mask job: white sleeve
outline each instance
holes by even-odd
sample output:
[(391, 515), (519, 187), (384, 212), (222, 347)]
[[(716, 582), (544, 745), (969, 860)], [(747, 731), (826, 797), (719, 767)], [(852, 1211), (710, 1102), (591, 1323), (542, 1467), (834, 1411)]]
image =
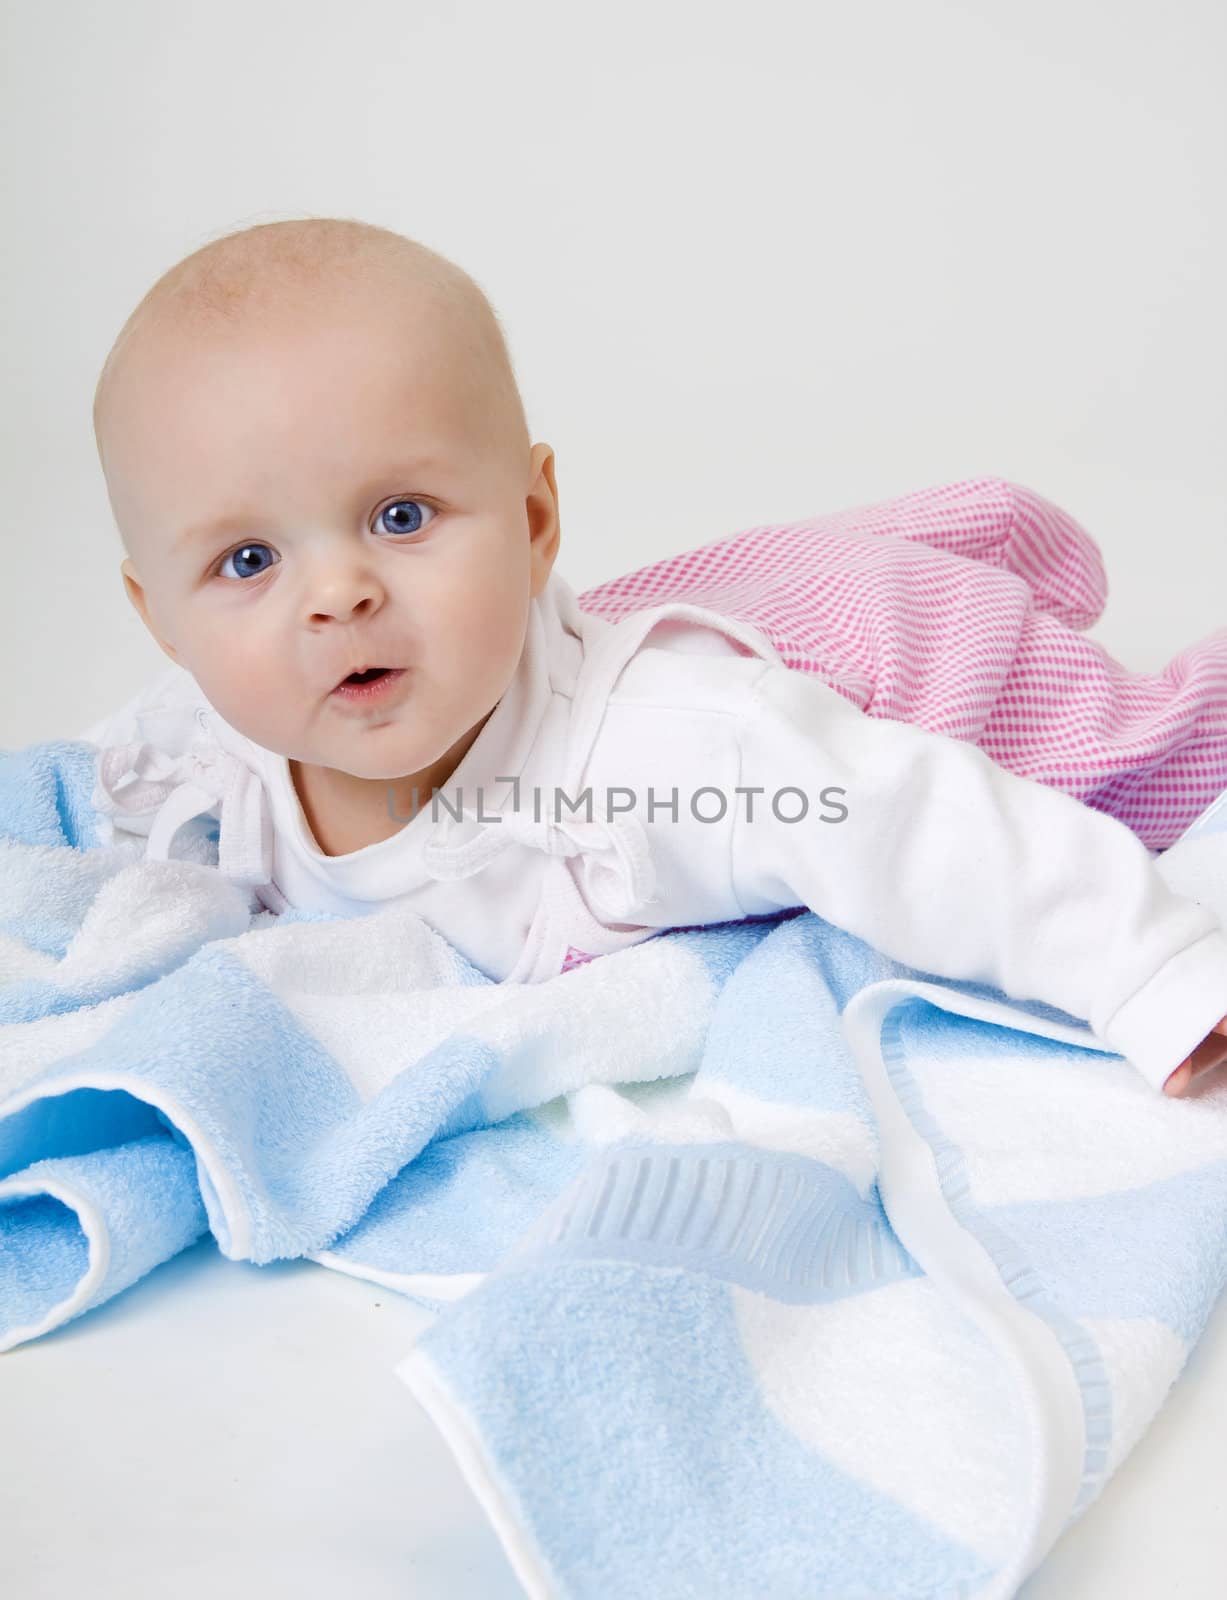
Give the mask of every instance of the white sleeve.
[[(1227, 933), (1215, 911), (1169, 889), (1147, 847), (1124, 824), (1053, 788), (1007, 771), (970, 742), (862, 712), (821, 680), (772, 663), (751, 683), (749, 709), (740, 721), (741, 785), (763, 786), (747, 822), (744, 796), (738, 796), (732, 839), (734, 891), (745, 916), (802, 904), (896, 960), (937, 976), (990, 983), (1013, 998), (1045, 1001), (1086, 1022), (1105, 1047), (1124, 1055), (1156, 1089), (1227, 1012)], [(773, 793), (788, 786), (803, 791), (810, 805), (804, 821), (779, 821), (771, 804)], [(799, 796), (781, 794), (777, 810), (787, 819), (801, 811)]]

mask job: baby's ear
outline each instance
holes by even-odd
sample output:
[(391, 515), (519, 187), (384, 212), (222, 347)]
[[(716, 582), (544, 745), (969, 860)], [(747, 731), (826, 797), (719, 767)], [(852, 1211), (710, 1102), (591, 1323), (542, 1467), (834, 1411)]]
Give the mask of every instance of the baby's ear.
[(136, 610), (145, 626), (158, 645), (171, 660), (178, 662), (177, 651), (163, 639), (154, 625), (150, 616), (145, 590), (130, 559), (125, 559), (121, 564), (121, 574), (128, 599)]
[(534, 444), (530, 459), (530, 469), (535, 474), (527, 501), (527, 508), (533, 573), (532, 592), (535, 597), (543, 591), (558, 552), (561, 532), (554, 452), (547, 443)]

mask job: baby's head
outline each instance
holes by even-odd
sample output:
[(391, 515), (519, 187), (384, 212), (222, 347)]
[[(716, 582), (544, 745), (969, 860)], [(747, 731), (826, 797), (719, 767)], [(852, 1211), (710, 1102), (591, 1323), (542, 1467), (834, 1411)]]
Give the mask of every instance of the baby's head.
[[(431, 772), (440, 784), (453, 769), (512, 679), (525, 639), (531, 601), (546, 584), (559, 544), (557, 495), (552, 448), (532, 443), (503, 335), (483, 291), (453, 263), (403, 236), (347, 218), (261, 224), (210, 243), (170, 269), (145, 296), (121, 331), (99, 378), (93, 421), (107, 490), (127, 556), (120, 566), (128, 596), (164, 652), (191, 673), (220, 716), (257, 744), (304, 764), (378, 781)], [(332, 693), (347, 674), (377, 666), (405, 669), (393, 691), (367, 706)]]

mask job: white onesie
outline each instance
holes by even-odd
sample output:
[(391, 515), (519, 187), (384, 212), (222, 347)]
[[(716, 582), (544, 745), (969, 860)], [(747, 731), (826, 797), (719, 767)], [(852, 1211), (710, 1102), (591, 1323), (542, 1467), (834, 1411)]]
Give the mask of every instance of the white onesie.
[(166, 859), (184, 821), (217, 817), (218, 867), (268, 908), (360, 913), (403, 899), (478, 968), (498, 981), (535, 982), (673, 927), (698, 926), (804, 905), (898, 961), (939, 977), (987, 982), (1015, 999), (1042, 1000), (1088, 1022), (1105, 1047), (1123, 1053), (1156, 1089), (1227, 1011), (1227, 934), (1214, 911), (1168, 889), (1147, 847), (1123, 824), (1056, 790), (1006, 771), (970, 743), (863, 712), (821, 680), (788, 668), (756, 628), (682, 602), (638, 610), (614, 624), (579, 609), (574, 592), (556, 570), (531, 608), (527, 641), (512, 682), (445, 787), (394, 835), (349, 854), (328, 857), (315, 845), (284, 758), (257, 746), (220, 718), (189, 674), (175, 666), (121, 710), (80, 735), (102, 748), (94, 804), (112, 834), (148, 834), (147, 855)]

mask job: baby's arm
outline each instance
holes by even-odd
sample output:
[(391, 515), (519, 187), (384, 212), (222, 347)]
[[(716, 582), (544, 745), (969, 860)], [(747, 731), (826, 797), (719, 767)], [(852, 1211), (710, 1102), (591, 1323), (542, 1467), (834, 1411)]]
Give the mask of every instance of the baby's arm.
[[(749, 823), (740, 795), (733, 835), (733, 888), (745, 915), (802, 904), (898, 961), (939, 976), (991, 983), (1013, 998), (1043, 1000), (1087, 1022), (1106, 1047), (1123, 1054), (1157, 1089), (1227, 1013), (1227, 933), (1213, 911), (1169, 889), (1145, 846), (1125, 825), (1056, 790), (1009, 772), (968, 742), (864, 713), (818, 679), (772, 663), (755, 679), (740, 727), (742, 785), (762, 785)], [(805, 821), (781, 823), (772, 812), (771, 795), (787, 785), (802, 790), (810, 802)], [(779, 810), (790, 817), (801, 808), (797, 795), (784, 795)]]
[(1206, 1038), (1172, 1074), (1163, 1085), (1164, 1093), (1175, 1098), (1184, 1094), (1195, 1079), (1212, 1070), (1227, 1060), (1227, 1015), (1225, 1015)]

